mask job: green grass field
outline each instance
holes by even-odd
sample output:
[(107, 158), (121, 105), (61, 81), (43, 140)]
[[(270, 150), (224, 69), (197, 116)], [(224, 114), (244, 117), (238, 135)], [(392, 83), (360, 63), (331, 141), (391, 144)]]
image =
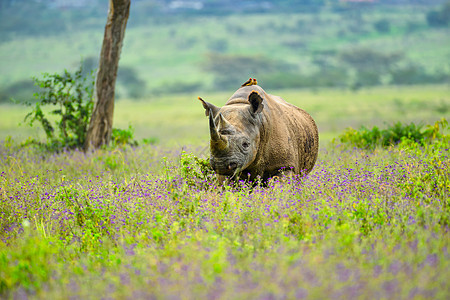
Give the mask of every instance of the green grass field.
[(196, 147), (184, 147), (185, 153), (178, 147), (145, 146), (98, 150), (87, 154), (77, 151), (46, 153), (38, 148), (22, 147), (9, 138), (0, 144), (0, 297), (7, 299), (25, 298), (42, 299), (96, 299), (100, 298), (119, 299), (325, 299), (449, 299), (449, 195), (450, 185), (449, 134), (423, 146), (410, 142), (371, 151), (346, 146), (339, 143), (322, 147), (315, 168), (307, 177), (279, 178), (271, 181), (266, 188), (250, 187), (244, 182), (220, 188), (211, 173), (202, 172), (193, 156), (205, 156), (204, 149)]
[[(281, 96), (286, 100), (304, 109), (312, 115), (319, 127), (321, 143), (324, 146), (346, 128), (351, 127), (358, 129), (361, 125), (382, 127), (400, 121), (407, 123), (411, 122), (427, 124), (431, 124), (443, 117), (447, 117), (450, 110), (450, 88), (445, 85), (425, 86), (379, 87), (354, 92), (340, 89), (300, 90), (265, 90), (269, 93)], [(203, 108), (197, 99), (198, 95), (217, 106), (222, 106), (234, 91), (215, 93), (205, 92), (201, 94), (167, 95), (145, 99), (139, 101), (123, 100), (117, 101), (115, 106), (114, 127), (126, 129), (131, 125), (135, 130), (135, 138), (139, 140), (146, 138), (155, 138), (163, 145), (179, 146), (188, 145), (208, 145), (208, 125)], [(0, 105), (0, 139), (2, 140), (11, 135), (18, 140), (23, 140), (30, 136), (34, 138), (43, 138), (43, 131), (36, 127), (31, 128), (25, 124), (18, 126), (30, 108), (18, 105)], [(260, 86), (265, 87), (263, 81)]]
[[(366, 150), (330, 141), (348, 127), (387, 125), (398, 121), (431, 124), (448, 115), (449, 101), (449, 86), (380, 87), (353, 92), (336, 89), (267, 91), (279, 95), (310, 112), (319, 126), (321, 143), (318, 161), (312, 172), (306, 177), (280, 178), (271, 181), (267, 187), (249, 187), (244, 181), (232, 186), (219, 187), (212, 173), (202, 170), (195, 157), (208, 158), (208, 127), (203, 108), (194, 95), (172, 95), (132, 101), (118, 101), (115, 110), (115, 127), (135, 127), (135, 138), (159, 138), (159, 144), (97, 150), (88, 154), (75, 150), (52, 154), (32, 145), (19, 146), (28, 136), (43, 138), (38, 128), (16, 127), (28, 108), (16, 105), (1, 105), (0, 113), (0, 297), (8, 299), (22, 298), (47, 299), (74, 298), (91, 299), (104, 298), (257, 299), (379, 298), (384, 299), (447, 299), (449, 295), (449, 210), (450, 170), (448, 130), (425, 146), (405, 141), (396, 146)], [(221, 106), (231, 94), (227, 93), (207, 93), (200, 95), (206, 100)]]

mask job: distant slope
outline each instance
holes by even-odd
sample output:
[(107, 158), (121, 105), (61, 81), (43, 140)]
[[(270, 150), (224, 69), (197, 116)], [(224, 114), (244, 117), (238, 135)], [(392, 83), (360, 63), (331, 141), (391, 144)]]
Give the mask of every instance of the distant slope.
[[(123, 79), (118, 88), (119, 96), (129, 97), (135, 88), (145, 91), (139, 95), (212, 89), (227, 87), (226, 79), (241, 81), (251, 76), (263, 77), (266, 81), (287, 80), (269, 76), (275, 73), (285, 73), (295, 79), (288, 87), (293, 87), (298, 81), (300, 85), (314, 84), (325, 73), (331, 78), (323, 84), (333, 85), (333, 81), (348, 75), (341, 84), (350, 86), (357, 79), (358, 70), (342, 62), (342, 53), (357, 48), (373, 49), (376, 53), (390, 55), (397, 52), (402, 56), (395, 66), (413, 66), (432, 82), (435, 74), (449, 75), (450, 71), (450, 33), (448, 27), (436, 28), (427, 26), (426, 17), (428, 6), (392, 6), (378, 5), (370, 8), (338, 10), (326, 7), (317, 12), (273, 13), (243, 13), (223, 15), (181, 14), (166, 15), (162, 18), (153, 15), (144, 20), (138, 14), (139, 22), (133, 22), (133, 13), (130, 17), (130, 25), (127, 30), (120, 65), (131, 71), (121, 76), (135, 76), (129, 80)], [(22, 80), (28, 79), (32, 76), (39, 76), (41, 72), (59, 72), (65, 68), (74, 69), (81, 59), (91, 58), (95, 60), (99, 55), (103, 33), (103, 22), (95, 19), (90, 26), (84, 23), (81, 29), (69, 28), (57, 34), (14, 37), (0, 43), (0, 64), (3, 71), (0, 75), (0, 91)], [(263, 69), (243, 68), (238, 67), (224, 74), (208, 69), (208, 57), (210, 53), (232, 57), (246, 57), (257, 58), (255, 62), (270, 62), (270, 68), (266, 73)], [(384, 72), (376, 75), (375, 84), (389, 83), (392, 73)]]

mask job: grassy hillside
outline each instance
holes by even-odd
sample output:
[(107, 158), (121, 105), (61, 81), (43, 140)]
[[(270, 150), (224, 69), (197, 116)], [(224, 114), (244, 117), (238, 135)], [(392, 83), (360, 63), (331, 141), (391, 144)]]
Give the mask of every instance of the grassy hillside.
[[(351, 67), (341, 64), (340, 53), (357, 49), (371, 49), (377, 53), (388, 55), (400, 52), (402, 59), (400, 65), (415, 64), (430, 74), (450, 72), (448, 61), (450, 50), (449, 29), (428, 27), (425, 18), (427, 11), (423, 6), (382, 6), (365, 10), (351, 10), (340, 12), (325, 8), (317, 14), (310, 13), (236, 14), (223, 16), (189, 15), (168, 15), (163, 18), (151, 17), (145, 22), (130, 25), (127, 31), (121, 58), (121, 65), (132, 69), (144, 82), (138, 88), (144, 91), (146, 95), (159, 92), (186, 92), (190, 89), (205, 90), (216, 88), (221, 75), (207, 70), (209, 52), (232, 57), (241, 56), (260, 59), (248, 68), (235, 68), (223, 76), (241, 81), (251, 76), (268, 77), (268, 82), (276, 81), (270, 74), (279, 72), (293, 74), (311, 74), (318, 71), (323, 75), (327, 70), (339, 67), (339, 72), (343, 73), (342, 69), (351, 71)], [(0, 73), (0, 88), (6, 88), (15, 82), (39, 75), (43, 72), (59, 72), (65, 68), (74, 68), (82, 58), (98, 58), (103, 32), (103, 26), (96, 25), (92, 27), (84, 26), (79, 30), (75, 27), (62, 33), (46, 36), (21, 36), (0, 43), (0, 63), (5, 71)], [(126, 97), (129, 86), (119, 83), (118, 94)], [(255, 65), (272, 62), (272, 68), (255, 69)], [(379, 30), (376, 25), (380, 21), (387, 25), (387, 29)], [(341, 74), (331, 78), (338, 86)], [(355, 80), (350, 78), (345, 84)]]

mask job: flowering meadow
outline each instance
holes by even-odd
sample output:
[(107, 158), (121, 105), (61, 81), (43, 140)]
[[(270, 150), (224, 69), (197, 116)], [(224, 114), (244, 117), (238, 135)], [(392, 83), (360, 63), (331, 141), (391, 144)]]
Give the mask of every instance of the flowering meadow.
[(219, 187), (212, 174), (204, 165), (204, 149), (192, 148), (179, 149), (148, 145), (115, 149), (104, 149), (89, 153), (74, 151), (51, 154), (32, 147), (20, 147), (14, 140), (6, 139), (0, 145), (0, 298), (27, 299), (316, 299), (322, 298), (349, 299), (448, 299), (450, 295), (449, 221), (450, 217), (449, 199), (450, 179), (449, 139), (447, 135), (431, 144), (422, 145), (406, 141), (394, 146), (364, 150), (335, 142), (321, 148), (318, 160), (312, 172), (304, 177), (275, 178), (264, 187), (250, 186), (245, 182)]

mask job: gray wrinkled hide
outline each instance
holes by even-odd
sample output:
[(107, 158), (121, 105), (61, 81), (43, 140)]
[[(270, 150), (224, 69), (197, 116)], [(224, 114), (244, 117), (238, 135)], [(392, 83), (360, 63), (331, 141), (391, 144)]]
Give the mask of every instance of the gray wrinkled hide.
[[(219, 108), (207, 102), (202, 101), (207, 115), (211, 113), (214, 118), (210, 119), (211, 139), (211, 165), (218, 175), (220, 182), (231, 176), (239, 176), (244, 179), (253, 180), (259, 176), (265, 181), (271, 177), (282, 174), (306, 174), (311, 171), (316, 161), (318, 153), (318, 129), (312, 117), (303, 110), (285, 101), (277, 96), (267, 94), (262, 88), (257, 85), (242, 87), (235, 92), (223, 107)], [(261, 96), (255, 96), (254, 90)]]

